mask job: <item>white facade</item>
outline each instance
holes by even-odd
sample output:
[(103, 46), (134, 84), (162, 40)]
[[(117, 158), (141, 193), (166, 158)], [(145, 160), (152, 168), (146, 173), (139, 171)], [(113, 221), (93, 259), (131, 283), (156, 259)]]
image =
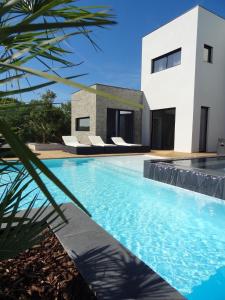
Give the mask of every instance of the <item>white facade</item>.
[[(142, 71), (141, 88), (144, 93), (145, 106), (142, 123), (143, 129), (142, 139), (144, 144), (149, 144), (151, 139), (151, 131), (153, 130), (151, 122), (151, 114), (155, 110), (170, 108), (176, 108), (175, 120), (174, 147), (174, 151), (191, 152), (198, 152), (199, 150), (201, 107), (208, 107), (208, 117), (206, 147), (206, 151), (215, 151), (217, 143), (218, 137), (225, 137), (225, 20), (209, 11), (199, 6), (197, 6), (169, 23), (161, 27), (143, 38), (142, 53)], [(152, 60), (166, 54), (181, 47), (181, 64), (152, 74)], [(203, 56), (204, 44), (212, 47), (213, 58), (212, 63), (204, 61)]]

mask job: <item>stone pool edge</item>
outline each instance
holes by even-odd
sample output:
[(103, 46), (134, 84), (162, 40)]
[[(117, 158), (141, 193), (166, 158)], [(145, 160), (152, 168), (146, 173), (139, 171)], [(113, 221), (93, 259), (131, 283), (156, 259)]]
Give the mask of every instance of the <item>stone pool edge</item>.
[[(166, 159), (162, 160), (144, 160), (144, 168), (143, 175), (145, 178), (153, 180), (171, 185), (195, 192), (209, 196), (214, 197), (225, 200), (225, 175), (223, 176), (214, 171), (210, 170), (197, 168), (173, 165), (169, 162), (174, 161), (179, 161), (180, 159)], [(182, 159), (183, 160), (191, 160), (189, 159)]]
[[(162, 278), (121, 244), (83, 212), (73, 204), (63, 204), (62, 208), (66, 217), (70, 221), (61, 229), (55, 233), (60, 242), (70, 257), (75, 263), (81, 274), (99, 300), (155, 300), (161, 299), (166, 300), (184, 300), (185, 298)], [(56, 224), (52, 223), (50, 227), (54, 227)]]

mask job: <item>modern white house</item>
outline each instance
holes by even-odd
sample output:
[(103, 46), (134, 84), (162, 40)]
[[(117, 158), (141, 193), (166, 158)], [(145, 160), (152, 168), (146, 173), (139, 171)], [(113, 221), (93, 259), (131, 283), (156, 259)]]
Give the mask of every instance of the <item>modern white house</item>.
[[(142, 43), (141, 98), (138, 103), (144, 103), (144, 108), (141, 112), (141, 140), (144, 145), (151, 145), (151, 149), (172, 149), (183, 152), (216, 151), (218, 138), (225, 137), (225, 19), (200, 6), (197, 6), (144, 37)], [(76, 120), (76, 101), (72, 101), (72, 134), (82, 135), (82, 133), (74, 131)], [(83, 95), (74, 93), (71, 99), (84, 98)], [(109, 112), (111, 103), (109, 102), (107, 109)], [(138, 125), (133, 124), (129, 125), (134, 128)], [(133, 122), (131, 117), (128, 122)], [(99, 123), (96, 117), (95, 123)]]
[(206, 151), (215, 151), (218, 138), (225, 137), (225, 19), (200, 6), (196, 7), (144, 37), (142, 47), (142, 69), (141, 88), (144, 94), (145, 106), (143, 118), (143, 125), (142, 138), (145, 143), (151, 143), (153, 149), (173, 149), (177, 151), (191, 152)]

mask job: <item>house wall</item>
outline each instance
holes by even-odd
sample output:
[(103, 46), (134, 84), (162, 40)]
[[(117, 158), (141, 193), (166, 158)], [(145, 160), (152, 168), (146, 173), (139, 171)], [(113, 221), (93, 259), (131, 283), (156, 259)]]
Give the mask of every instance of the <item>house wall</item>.
[[(119, 109), (124, 110), (134, 110), (134, 143), (141, 143), (141, 113), (142, 115), (141, 109), (135, 108), (131, 106), (123, 104), (117, 101), (113, 100), (109, 100), (101, 96), (97, 95), (96, 118), (96, 135), (100, 135), (105, 142), (107, 138), (107, 108)], [(136, 102), (137, 103), (142, 103), (142, 92), (130, 89), (109, 86), (98, 84), (97, 89), (119, 97)]]
[[(194, 109), (193, 136), (193, 144), (192, 151), (198, 151), (199, 147), (200, 119), (200, 112), (201, 106), (205, 106), (209, 107), (208, 130), (208, 136), (207, 151), (215, 151), (216, 149), (217, 141), (219, 137), (225, 137), (225, 20), (203, 8), (199, 7), (199, 11), (197, 43), (196, 74)], [(204, 43), (213, 47), (213, 63), (208, 63), (203, 61), (203, 51)]]
[[(142, 45), (142, 67), (141, 88), (144, 93), (145, 100), (145, 114), (143, 120), (143, 143), (146, 144), (150, 143), (150, 129), (149, 131), (150, 118), (149, 109), (152, 110), (176, 107), (175, 128), (175, 136), (174, 149), (177, 151), (192, 152), (192, 135), (194, 96), (195, 74), (196, 48), (197, 37), (198, 7), (197, 7), (156, 30), (143, 38)], [(151, 61), (155, 58), (172, 51), (182, 47), (181, 60), (181, 64), (177, 66), (155, 73), (151, 73)]]
[[(73, 135), (77, 137), (80, 142), (85, 144), (89, 144), (90, 142), (88, 138), (89, 135), (96, 135), (96, 95), (81, 90), (77, 92), (72, 95), (71, 104), (71, 135)], [(76, 131), (76, 118), (81, 118), (83, 117), (90, 117), (90, 131)], [(91, 87), (96, 88), (96, 85)]]
[[(71, 125), (71, 134), (76, 136), (81, 143), (90, 144), (88, 137), (90, 135), (100, 135), (105, 142), (107, 138), (107, 108), (130, 110), (134, 110), (134, 143), (141, 143), (141, 132), (142, 128), (141, 123), (141, 118), (142, 110), (128, 105), (126, 105), (114, 100), (110, 100), (98, 95), (92, 94), (85, 91), (78, 91), (72, 95), (71, 108), (72, 112)], [(133, 101), (137, 103), (142, 103), (142, 92), (134, 90), (97, 84), (91, 87), (105, 92), (112, 95), (115, 95), (122, 98)], [(76, 118), (86, 117), (90, 116), (90, 131), (75, 131), (76, 122)]]
[[(144, 110), (135, 109), (115, 101), (81, 91), (72, 95), (72, 134), (76, 135), (83, 144), (88, 142), (87, 135), (101, 135), (106, 142), (107, 118), (107, 108), (126, 109), (135, 110), (135, 143), (150, 144), (151, 132), (151, 125), (150, 110), (176, 108), (175, 127), (175, 138), (174, 147), (175, 151), (190, 152), (199, 151), (200, 119), (201, 105), (209, 108), (207, 151), (215, 151), (218, 138), (225, 137), (225, 83), (225, 20), (201, 7), (198, 6), (144, 37), (142, 43), (142, 65), (141, 88), (143, 92), (122, 88), (108, 86), (97, 84), (94, 88), (128, 99), (144, 104)], [(180, 65), (155, 73), (151, 73), (151, 65), (152, 59), (182, 47), (181, 61)], [(75, 132), (75, 117), (87, 117), (91, 118), (90, 132)], [(203, 55), (204, 43), (213, 47), (213, 64), (203, 62)]]

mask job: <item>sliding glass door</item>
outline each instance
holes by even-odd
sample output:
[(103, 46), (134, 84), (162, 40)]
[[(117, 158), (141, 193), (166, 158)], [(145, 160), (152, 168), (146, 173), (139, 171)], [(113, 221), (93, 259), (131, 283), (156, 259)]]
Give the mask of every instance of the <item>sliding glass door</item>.
[(170, 108), (168, 109), (154, 110), (151, 112), (152, 116), (152, 120), (151, 125), (152, 123), (151, 138), (151, 147), (152, 149), (165, 150), (173, 150), (174, 148), (174, 143), (175, 121), (175, 108)]
[(107, 142), (111, 144), (111, 137), (121, 137), (127, 142), (133, 143), (134, 137), (133, 138), (134, 124), (134, 113), (133, 111), (114, 109), (107, 109)]

